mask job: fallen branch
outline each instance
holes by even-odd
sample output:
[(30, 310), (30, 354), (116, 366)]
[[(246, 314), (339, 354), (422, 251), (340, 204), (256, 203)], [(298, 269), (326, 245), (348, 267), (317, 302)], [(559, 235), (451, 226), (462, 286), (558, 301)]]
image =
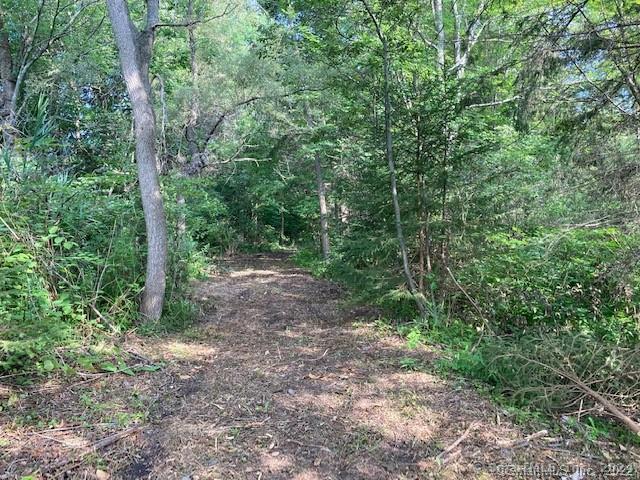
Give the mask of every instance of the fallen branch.
[[(458, 288), (465, 296), (477, 311), (483, 323), (483, 325), (490, 333), (495, 335), (489, 323), (485, 317), (483, 312), (477, 303), (467, 292), (462, 285), (458, 282), (450, 268), (446, 266), (447, 271), (454, 283)], [(479, 336), (477, 341), (472, 348), (472, 353), (476, 349), (482, 340), (484, 336), (484, 328), (480, 336)]]
[(462, 285), (458, 282), (450, 268), (446, 265), (446, 270), (456, 286), (465, 296), (476, 310), (482, 319), (484, 320), (484, 315), (481, 309), (478, 305), (476, 301), (469, 295)]
[(107, 375), (102, 373), (100, 377), (94, 377), (68, 385), (50, 385), (28, 391), (29, 394), (41, 393), (53, 390), (60, 390), (62, 389), (69, 390), (79, 386), (94, 382)]
[(326, 356), (329, 351), (329, 349), (326, 349), (323, 354), (319, 357), (311, 359), (307, 360), (309, 361), (318, 361), (322, 359)]
[(640, 424), (628, 416), (619, 408), (599, 393), (595, 391), (586, 384), (576, 375), (572, 373), (563, 371), (545, 363), (520, 355), (520, 358), (543, 367), (575, 384), (579, 389), (598, 403), (613, 416), (621, 422), (635, 434), (640, 436)]
[(285, 440), (289, 443), (292, 443), (297, 445), (301, 447), (308, 448), (320, 449), (321, 450), (329, 453), (333, 452), (327, 447), (321, 445), (309, 444), (305, 444), (296, 440), (290, 439)]
[(466, 108), (477, 108), (494, 106), (498, 106), (518, 100), (521, 96), (517, 95), (516, 96), (501, 100), (498, 100), (490, 102), (482, 103), (467, 105)]
[(548, 435), (548, 430), (541, 430), (528, 436), (521, 440), (516, 440), (508, 444), (499, 448), (519, 448), (523, 447), (528, 446), (531, 441)]
[(72, 458), (68, 458), (58, 462), (45, 471), (53, 471), (64, 467), (72, 463), (81, 461), (85, 456), (107, 447), (132, 434), (137, 432), (141, 429), (139, 426), (135, 426), (116, 433), (100, 440), (96, 442), (77, 455)]
[(450, 445), (442, 452), (436, 456), (436, 460), (439, 461), (443, 460), (445, 456), (446, 456), (466, 439), (469, 435), (478, 425), (479, 423), (473, 422), (457, 440)]

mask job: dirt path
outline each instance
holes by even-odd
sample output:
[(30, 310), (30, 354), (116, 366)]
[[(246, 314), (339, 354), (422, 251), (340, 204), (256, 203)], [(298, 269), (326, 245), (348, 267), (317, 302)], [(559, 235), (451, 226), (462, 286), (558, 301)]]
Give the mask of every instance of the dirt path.
[[(380, 334), (365, 322), (372, 320), (366, 309), (344, 310), (340, 288), (293, 267), (282, 255), (240, 257), (226, 263), (224, 271), (199, 285), (196, 295), (203, 305), (212, 306), (200, 324), (185, 335), (150, 340), (131, 337), (129, 348), (141, 358), (167, 361), (164, 371), (135, 376), (113, 375), (94, 384), (59, 388), (54, 398), (37, 393), (17, 402), (21, 411), (57, 411), (56, 420), (64, 426), (39, 432), (5, 425), (10, 444), (4, 456), (7, 479), (27, 471), (31, 460), (42, 471), (65, 478), (232, 479), (464, 479), (525, 478), (514, 474), (529, 467), (554, 469), (557, 475), (531, 478), (561, 478), (560, 471), (572, 475), (579, 465), (600, 471), (605, 467), (597, 458), (561, 439), (538, 438), (530, 443), (522, 441), (528, 435), (499, 415), (495, 407), (463, 384), (446, 381), (428, 373), (402, 370), (403, 359), (414, 358), (428, 366), (434, 355), (427, 350), (408, 350), (400, 339)], [(141, 430), (79, 461), (60, 466), (60, 459), (74, 458), (70, 443), (93, 446), (101, 437), (139, 423)], [(120, 426), (98, 421), (127, 414)], [(78, 427), (78, 408), (84, 405), (84, 427)], [(443, 451), (463, 436), (462, 441), (443, 456)], [(105, 406), (97, 413), (95, 405)]]

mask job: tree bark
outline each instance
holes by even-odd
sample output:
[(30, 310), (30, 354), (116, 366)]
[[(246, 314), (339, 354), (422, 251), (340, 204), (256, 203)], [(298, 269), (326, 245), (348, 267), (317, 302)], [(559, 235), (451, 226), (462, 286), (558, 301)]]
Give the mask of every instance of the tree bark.
[[(192, 87), (191, 97), (189, 101), (189, 114), (185, 130), (185, 135), (187, 143), (187, 152), (188, 158), (186, 166), (182, 167), (181, 175), (185, 176), (189, 176), (199, 172), (201, 164), (200, 161), (200, 151), (198, 145), (196, 130), (198, 120), (197, 85), (198, 67), (196, 54), (197, 52), (196, 45), (195, 30), (196, 26), (193, 7), (194, 0), (189, 0), (187, 8), (187, 16), (186, 21), (188, 33), (188, 40), (190, 59), (191, 89)], [(186, 200), (183, 193), (180, 190), (177, 195), (178, 213), (178, 226), (177, 233), (179, 242), (184, 240), (187, 231), (186, 216)]]
[(191, 86), (192, 91), (189, 103), (189, 115), (185, 131), (189, 160), (192, 164), (196, 164), (196, 158), (199, 153), (196, 131), (196, 127), (198, 122), (198, 107), (196, 91), (197, 87), (198, 66), (196, 55), (196, 47), (195, 32), (196, 24), (194, 23), (193, 0), (189, 0), (188, 5), (187, 17), (188, 29), (188, 38), (190, 61)]
[(316, 154), (314, 160), (316, 177), (318, 200), (319, 200), (320, 216), (321, 242), (323, 257), (325, 261), (329, 259), (330, 251), (330, 247), (328, 229), (328, 215), (326, 197), (326, 190), (322, 171), (322, 167), (319, 154)]
[[(318, 200), (319, 201), (320, 221), (321, 247), (324, 261), (328, 260), (330, 255), (330, 243), (328, 229), (328, 211), (326, 197), (326, 187), (324, 181), (320, 155), (316, 152), (314, 155), (314, 163), (316, 179)], [(305, 101), (304, 108), (307, 119), (307, 125), (310, 129), (314, 127), (314, 122), (308, 105)]]
[(443, 76), (445, 75), (445, 42), (446, 42), (444, 25), (443, 14), (443, 4), (442, 0), (434, 0), (433, 3), (434, 17), (435, 27), (437, 35), (437, 62)]
[(454, 16), (455, 26), (455, 40), (454, 44), (455, 52), (455, 63), (458, 67), (458, 77), (460, 78), (464, 76), (464, 65), (462, 65), (462, 31), (463, 15), (459, 8), (458, 4), (458, 0), (452, 0), (452, 8)]
[(5, 148), (12, 148), (14, 141), (15, 115), (14, 100), (16, 89), (16, 80), (8, 33), (5, 26), (3, 17), (0, 13), (0, 77), (3, 89), (1, 100), (0, 116), (2, 120), (2, 129), (3, 143)]
[(425, 276), (426, 272), (425, 265), (429, 257), (426, 248), (426, 230), (424, 222), (424, 206), (422, 200), (423, 179), (421, 173), (418, 176), (418, 220), (420, 224), (418, 235), (418, 251), (419, 255), (418, 264), (418, 288), (421, 293), (425, 293)]
[(147, 254), (146, 279), (140, 307), (140, 311), (145, 320), (158, 320), (162, 313), (166, 286), (167, 236), (166, 220), (156, 161), (156, 139), (155, 116), (150, 96), (149, 67), (152, 52), (155, 26), (158, 21), (158, 0), (148, 0), (147, 5), (147, 24), (144, 31), (139, 32), (131, 21), (126, 0), (107, 0), (107, 5), (114, 35), (119, 54), (123, 74), (132, 107), (135, 125), (136, 157), (138, 175), (147, 234)]

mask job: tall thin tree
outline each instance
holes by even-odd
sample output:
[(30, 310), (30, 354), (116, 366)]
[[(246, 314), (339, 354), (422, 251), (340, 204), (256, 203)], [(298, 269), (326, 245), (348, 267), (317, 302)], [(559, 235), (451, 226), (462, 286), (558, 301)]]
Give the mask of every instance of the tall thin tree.
[(374, 26), (376, 34), (382, 46), (383, 76), (384, 120), (385, 142), (385, 149), (390, 178), (390, 184), (398, 245), (402, 260), (403, 271), (409, 292), (413, 295), (419, 310), (423, 316), (426, 312), (426, 307), (422, 296), (418, 291), (411, 270), (406, 242), (403, 231), (400, 204), (398, 196), (393, 144), (391, 101), (391, 62), (388, 39), (379, 19), (365, 0), (361, 0), (366, 11)]
[(127, 0), (106, 0), (116, 44), (118, 49), (122, 71), (132, 107), (135, 126), (136, 161), (147, 235), (147, 253), (146, 280), (139, 311), (146, 320), (158, 320), (162, 314), (166, 284), (167, 244), (167, 233), (165, 213), (156, 160), (156, 134), (155, 115), (151, 97), (151, 90), (149, 76), (149, 67), (152, 55), (156, 29), (159, 22), (159, 0), (147, 0), (146, 24), (143, 30), (138, 30), (131, 20)]
[[(322, 254), (325, 261), (329, 259), (330, 253), (330, 245), (328, 223), (328, 212), (326, 196), (326, 188), (324, 180), (320, 154), (316, 151), (314, 154), (314, 166), (316, 179), (320, 218), (320, 227)], [(304, 109), (308, 128), (312, 129), (316, 126), (307, 101), (305, 102)]]

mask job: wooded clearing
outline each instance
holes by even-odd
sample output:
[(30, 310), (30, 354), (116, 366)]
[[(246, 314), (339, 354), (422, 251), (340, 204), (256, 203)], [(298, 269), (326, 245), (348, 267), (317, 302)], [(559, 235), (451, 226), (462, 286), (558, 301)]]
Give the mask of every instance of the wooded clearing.
[(640, 443), (640, 2), (625, 0), (0, 0), (0, 479), (78, 478), (221, 479), (376, 479), (639, 478)]

